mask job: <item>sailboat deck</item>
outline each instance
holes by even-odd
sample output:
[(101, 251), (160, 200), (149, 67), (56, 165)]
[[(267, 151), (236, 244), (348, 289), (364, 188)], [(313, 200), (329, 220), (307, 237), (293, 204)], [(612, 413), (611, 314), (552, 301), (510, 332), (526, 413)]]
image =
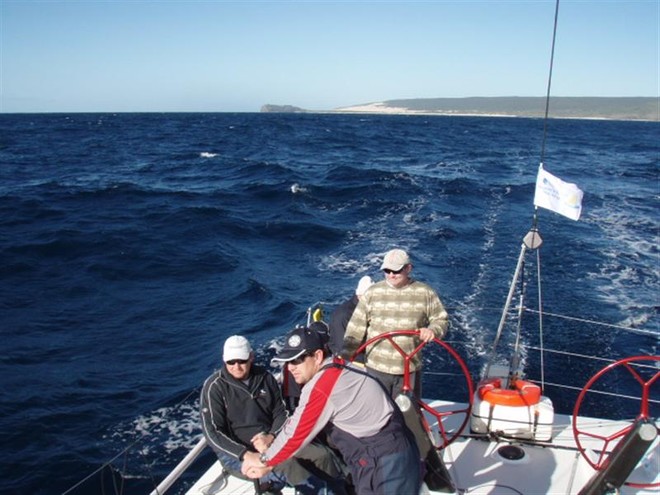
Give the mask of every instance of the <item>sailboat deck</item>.
[[(467, 433), (459, 437), (441, 452), (456, 488), (456, 493), (512, 495), (555, 494), (569, 495), (578, 493), (596, 472), (577, 449), (572, 429), (572, 418), (567, 415), (556, 415), (554, 419), (554, 434), (551, 442), (539, 443), (501, 439), (497, 440)], [(189, 495), (234, 494), (254, 494), (255, 490), (253, 482), (241, 480), (231, 476), (222, 480), (222, 467), (217, 461), (186, 494)], [(629, 479), (647, 485), (660, 483), (660, 462), (658, 438), (648, 454), (639, 464)], [(630, 423), (580, 417), (579, 422), (580, 429), (603, 437), (619, 431)], [(580, 441), (595, 462), (604, 444), (597, 438), (586, 437)], [(635, 495), (658, 494), (660, 487), (639, 487), (624, 485), (619, 492), (624, 495)], [(502, 457), (500, 447), (514, 445), (524, 454), (518, 461)], [(458, 410), (466, 405), (435, 400), (427, 403), (436, 410)], [(448, 431), (458, 427), (463, 418), (456, 415), (447, 417), (443, 424)], [(441, 493), (428, 490), (424, 485), (422, 494)], [(283, 493), (287, 495), (293, 495), (293, 489), (286, 488)], [(437, 436), (437, 428), (431, 423), (432, 429)]]

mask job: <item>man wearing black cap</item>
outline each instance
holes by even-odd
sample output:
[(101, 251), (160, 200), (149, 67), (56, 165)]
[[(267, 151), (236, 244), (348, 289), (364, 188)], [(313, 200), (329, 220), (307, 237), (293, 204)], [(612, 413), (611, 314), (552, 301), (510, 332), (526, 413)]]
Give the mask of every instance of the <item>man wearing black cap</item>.
[[(299, 401), (301, 393), (301, 385), (295, 382), (292, 375), (291, 375), (286, 367), (283, 369), (283, 382), (282, 386), (284, 398), (287, 405), (287, 409), (291, 412), (295, 409)], [(329, 338), (329, 332), (328, 325), (323, 321), (313, 321), (308, 327), (310, 331), (321, 333), (323, 338)]]
[(242, 473), (255, 479), (295, 455), (322, 431), (326, 433), (331, 444), (339, 450), (350, 470), (356, 491), (359, 495), (413, 495), (419, 493), (421, 485), (421, 469), (420, 456), (413, 436), (405, 425), (401, 412), (377, 380), (340, 358), (330, 358), (327, 347), (327, 338), (306, 328), (295, 328), (287, 337), (286, 343), (276, 359), (285, 363), (297, 383), (304, 385), (299, 405), (267, 450), (261, 454), (247, 452), (243, 457)]

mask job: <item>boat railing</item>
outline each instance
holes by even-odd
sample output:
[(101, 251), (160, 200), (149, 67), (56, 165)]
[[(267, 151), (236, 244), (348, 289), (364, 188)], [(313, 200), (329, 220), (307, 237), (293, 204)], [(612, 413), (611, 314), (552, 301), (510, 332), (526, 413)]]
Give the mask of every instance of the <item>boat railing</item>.
[(179, 478), (192, 464), (203, 451), (207, 445), (206, 439), (203, 435), (200, 440), (168, 475), (149, 495), (163, 495)]

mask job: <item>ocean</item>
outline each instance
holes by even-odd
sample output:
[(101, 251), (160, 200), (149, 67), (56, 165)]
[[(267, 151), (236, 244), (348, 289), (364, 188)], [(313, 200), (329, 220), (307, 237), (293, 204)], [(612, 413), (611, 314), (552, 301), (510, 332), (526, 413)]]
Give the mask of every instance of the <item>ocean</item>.
[[(395, 115), (166, 113), (162, 114), (0, 114), (0, 224), (2, 334), (0, 420), (2, 436), (1, 493), (44, 494), (148, 493), (192, 447), (200, 433), (196, 403), (202, 382), (219, 365), (222, 342), (233, 333), (250, 338), (261, 363), (267, 365), (286, 332), (306, 320), (307, 309), (321, 302), (326, 315), (351, 294), (361, 275), (379, 278), (379, 260), (388, 249), (399, 246), (411, 252), (414, 276), (434, 286), (449, 311), (452, 325), (447, 339), (477, 378), (487, 362), (524, 234), (532, 227), (534, 185), (543, 146), (545, 170), (584, 190), (582, 218), (576, 222), (544, 209), (537, 211), (545, 311), (631, 328), (631, 334), (602, 329), (588, 334), (585, 322), (545, 323), (545, 345), (618, 358), (639, 354), (658, 354), (660, 191), (660, 124), (648, 122), (549, 120), (544, 147), (543, 119)], [(579, 388), (603, 363), (581, 368), (556, 358), (545, 360), (545, 378), (573, 376)], [(172, 493), (178, 493), (214, 460), (207, 452)], [(456, 391), (440, 381), (424, 383), (426, 393), (450, 399)], [(557, 412), (571, 413), (576, 392), (552, 396)], [(530, 350), (523, 355), (524, 371), (537, 379), (539, 356)], [(613, 400), (607, 415), (627, 414), (626, 407)], [(535, 307), (535, 284), (529, 281), (530, 306)], [(531, 330), (521, 344), (538, 345)], [(536, 275), (533, 264), (524, 275)]]

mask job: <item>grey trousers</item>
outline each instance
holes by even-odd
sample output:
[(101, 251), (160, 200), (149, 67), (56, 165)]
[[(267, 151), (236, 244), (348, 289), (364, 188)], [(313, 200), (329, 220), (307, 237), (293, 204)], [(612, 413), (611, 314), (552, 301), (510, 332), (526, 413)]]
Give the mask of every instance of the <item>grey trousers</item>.
[[(404, 375), (397, 375), (381, 372), (369, 367), (367, 363), (366, 367), (368, 374), (373, 376), (379, 380), (393, 399), (402, 391), (404, 380)], [(410, 374), (410, 381), (414, 393), (417, 398), (421, 398), (421, 373), (415, 372)]]
[(284, 475), (286, 479), (290, 484), (295, 485), (302, 483), (313, 475), (321, 477), (339, 478), (343, 473), (341, 466), (340, 461), (334, 452), (328, 447), (319, 443), (311, 443), (296, 454), (296, 456), (274, 467), (273, 471)]

